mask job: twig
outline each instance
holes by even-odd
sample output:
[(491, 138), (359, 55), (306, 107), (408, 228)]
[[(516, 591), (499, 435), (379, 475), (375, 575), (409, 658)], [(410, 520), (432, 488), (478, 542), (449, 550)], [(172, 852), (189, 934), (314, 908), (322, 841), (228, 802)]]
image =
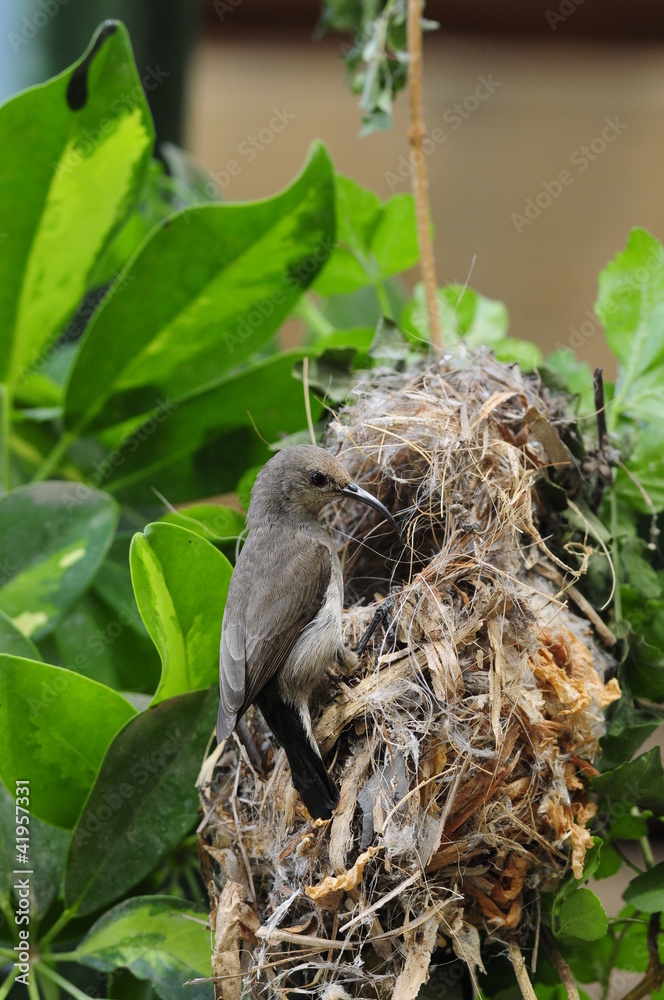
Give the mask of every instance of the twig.
[(303, 382), (304, 398), (307, 422), (312, 445), (316, 445), (316, 441), (315, 432), (312, 419), (311, 406), (309, 392), (308, 372), (309, 366), (309, 357), (303, 358)]
[(598, 445), (600, 450), (604, 449), (606, 443), (607, 433), (606, 412), (603, 379), (603, 371), (601, 367), (596, 367), (593, 375), (594, 395), (594, 399), (597, 423), (598, 435)]
[(423, 114), (422, 91), (422, 51), (421, 0), (408, 0), (408, 11), (409, 93), (410, 123), (408, 135), (413, 161), (413, 191), (415, 202), (422, 277), (425, 292), (428, 320), (432, 345), (440, 350), (444, 347), (438, 307), (435, 262), (430, 229), (429, 190), (423, 143), (426, 133)]
[(560, 592), (569, 596), (593, 625), (604, 645), (610, 648), (615, 645), (617, 640), (615, 636), (581, 592), (572, 584), (565, 585), (563, 576), (553, 567), (543, 562), (537, 565), (537, 571), (543, 576), (555, 583), (560, 588)]
[(520, 991), (524, 1000), (538, 1000), (527, 973), (523, 956), (518, 946), (515, 942), (511, 942), (509, 948), (509, 958), (514, 970)]
[(568, 1000), (580, 1000), (580, 995), (569, 965), (555, 947), (551, 941), (544, 937), (543, 940), (544, 947), (555, 968), (567, 994)]

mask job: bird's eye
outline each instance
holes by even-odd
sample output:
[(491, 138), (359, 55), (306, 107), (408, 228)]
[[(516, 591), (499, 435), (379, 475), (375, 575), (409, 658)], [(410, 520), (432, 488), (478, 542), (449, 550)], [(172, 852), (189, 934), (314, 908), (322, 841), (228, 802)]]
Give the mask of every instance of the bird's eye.
[(323, 487), (327, 482), (327, 478), (321, 471), (316, 471), (311, 473), (310, 477), (310, 481), (314, 486), (319, 487)]

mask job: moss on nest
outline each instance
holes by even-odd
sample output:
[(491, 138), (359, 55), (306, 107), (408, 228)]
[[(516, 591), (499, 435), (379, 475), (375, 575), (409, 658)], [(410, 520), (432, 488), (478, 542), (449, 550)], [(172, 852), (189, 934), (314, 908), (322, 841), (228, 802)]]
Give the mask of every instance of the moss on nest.
[[(620, 695), (616, 680), (603, 680), (611, 635), (574, 585), (586, 568), (590, 547), (584, 543), (552, 544), (546, 482), (566, 480), (569, 494), (583, 485), (563, 439), (570, 422), (566, 401), (486, 352), (462, 352), (414, 373), (372, 373), (329, 429), (326, 444), (353, 476), (402, 518), (400, 539), (365, 505), (346, 503), (329, 512), (346, 580), (345, 632), (349, 645), (357, 642), (383, 600), (390, 595), (389, 616), (375, 631), (354, 677), (338, 677), (336, 690), (315, 724), (316, 737), (342, 793), (332, 822), (313, 825), (292, 787), (282, 752), (266, 783), (253, 773), (233, 740), (216, 752), (216, 781), (202, 792), (205, 814), (202, 829), (225, 886), (220, 895), (213, 890), (217, 992), (226, 999), (241, 996), (241, 975), (254, 997), (297, 988), (314, 997), (368, 996), (414, 998), (427, 976), (432, 952), (444, 938), (470, 967), (482, 967), (481, 942), (492, 938), (513, 950), (538, 923), (538, 892), (553, 888), (570, 867), (578, 878), (591, 837), (585, 826), (593, 811), (582, 777), (593, 773), (605, 706)], [(250, 721), (258, 742), (266, 743), (257, 712)]]

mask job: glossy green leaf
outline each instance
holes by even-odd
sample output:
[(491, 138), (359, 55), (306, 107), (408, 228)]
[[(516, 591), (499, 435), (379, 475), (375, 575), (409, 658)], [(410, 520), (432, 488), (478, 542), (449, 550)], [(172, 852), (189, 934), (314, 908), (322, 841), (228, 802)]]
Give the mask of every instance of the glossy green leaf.
[(14, 869), (22, 865), (16, 850), (16, 840), (15, 799), (0, 782), (0, 898), (7, 904), (10, 897), (11, 884), (13, 880), (11, 876)]
[(88, 424), (100, 429), (156, 410), (157, 418), (167, 422), (174, 402), (201, 389), (239, 364), (267, 342), (328, 258), (334, 237), (333, 169), (326, 150), (317, 144), (298, 178), (278, 196), (254, 203), (202, 205), (181, 212), (153, 234), (126, 271), (121, 292), (109, 295), (87, 328), (66, 392), (65, 417), (68, 427), (80, 430)]
[(616, 807), (620, 806), (618, 815), (628, 812), (634, 806), (651, 809), (656, 816), (664, 815), (664, 772), (659, 747), (654, 747), (642, 755), (592, 779), (591, 784), (594, 789), (607, 799), (611, 805), (613, 813), (616, 814)]
[[(283, 434), (290, 434), (307, 424), (303, 390), (293, 378), (292, 371), (295, 361), (303, 357), (303, 351), (290, 351), (252, 365), (239, 374), (229, 375), (201, 393), (179, 404), (166, 421), (153, 425), (144, 447), (135, 449), (132, 436), (118, 451), (120, 460), (105, 485), (114, 493), (143, 480), (150, 483), (156, 471), (171, 465), (179, 459), (195, 451), (224, 432), (239, 427), (256, 427), (259, 434), (267, 441), (275, 441)], [(317, 420), (322, 408), (319, 402), (312, 400), (312, 419)]]
[[(39, 920), (45, 915), (53, 901), (57, 898), (62, 879), (70, 832), (41, 821), (32, 813), (29, 818), (28, 846), (26, 854), (17, 852), (17, 816), (16, 801), (0, 782), (0, 895), (9, 898), (11, 886), (17, 880), (11, 872), (30, 869), (30, 915), (33, 920)], [(23, 819), (23, 813), (19, 810), (18, 819)]]
[(664, 861), (653, 868), (635, 877), (629, 884), (623, 895), (625, 902), (646, 913), (654, 913), (664, 910)]
[(154, 706), (132, 719), (111, 744), (73, 835), (65, 875), (65, 896), (67, 905), (82, 915), (100, 909), (124, 894), (151, 871), (180, 841), (196, 822), (198, 801), (195, 783), (206, 747), (213, 731), (218, 702), (217, 685), (210, 689), (187, 693)]
[(351, 293), (367, 285), (382, 281), (415, 265), (419, 259), (414, 202), (411, 194), (396, 194), (383, 203), (378, 195), (343, 176), (337, 175), (335, 183), (337, 218), (337, 243), (333, 254), (315, 283), (316, 291), (325, 296)]
[(38, 639), (49, 632), (88, 587), (112, 541), (118, 518), (118, 507), (114, 500), (106, 494), (78, 484), (58, 482), (45, 482), (18, 488), (0, 498), (0, 565), (3, 569), (0, 585), (0, 608), (26, 637)]
[(565, 898), (557, 910), (555, 931), (558, 936), (571, 936), (587, 941), (593, 941), (603, 937), (607, 931), (608, 925), (606, 913), (601, 902), (593, 892), (586, 888), (580, 888)]
[(50, 637), (57, 653), (57, 661), (68, 668), (117, 690), (150, 693), (155, 690), (161, 671), (159, 658), (149, 636), (144, 629), (137, 630), (136, 625), (142, 623), (134, 602), (123, 604), (118, 611), (111, 608), (94, 592), (90, 591), (83, 596), (69, 613), (59, 624)]
[(636, 228), (631, 231), (627, 247), (609, 263), (599, 277), (599, 293), (595, 310), (605, 329), (607, 342), (620, 364), (614, 404), (609, 411), (609, 420), (615, 428), (620, 413), (625, 413), (639, 420), (650, 421), (664, 419), (664, 251), (660, 242), (644, 229)]
[(31, 640), (26, 637), (2, 611), (0, 611), (0, 653), (10, 654), (10, 655), (23, 657), (40, 661), (41, 657), (37, 648)]
[(113, 737), (136, 712), (127, 700), (109, 688), (69, 670), (42, 663), (3, 654), (0, 658), (0, 776), (8, 789), (13, 792), (16, 780), (28, 777), (30, 781), (31, 813), (49, 823), (66, 828), (73, 826), (95, 778), (98, 768)]
[(226, 558), (207, 540), (179, 525), (154, 523), (133, 538), (130, 558), (132, 578), (139, 610), (162, 659), (162, 674), (153, 705), (184, 692), (206, 688), (218, 678), (221, 623), (232, 567)]
[(77, 960), (102, 972), (109, 972), (118, 968), (128, 968), (138, 978), (151, 980), (158, 995), (165, 1000), (181, 1000), (184, 994), (194, 1000), (211, 1000), (213, 993), (212, 983), (208, 982), (184, 988), (186, 980), (197, 978), (209, 979), (211, 972), (210, 934), (206, 927), (208, 916), (206, 911), (196, 909), (187, 901), (170, 897), (154, 895), (135, 897), (120, 903), (101, 917), (94, 925), (77, 949)]
[(83, 57), (73, 66), (49, 82), (18, 95), (0, 109), (0, 146), (3, 155), (0, 170), (0, 215), (8, 232), (0, 244), (0, 327), (4, 332), (0, 345), (0, 378), (13, 382), (42, 363), (44, 349), (54, 339), (83, 298), (93, 266), (129, 214), (140, 192), (154, 139), (151, 118), (136, 70), (126, 29), (117, 22), (105, 22)]
[(160, 519), (162, 523), (166, 523), (178, 525), (214, 543), (237, 539), (245, 529), (245, 518), (243, 514), (233, 508), (218, 504), (193, 504), (166, 514)]

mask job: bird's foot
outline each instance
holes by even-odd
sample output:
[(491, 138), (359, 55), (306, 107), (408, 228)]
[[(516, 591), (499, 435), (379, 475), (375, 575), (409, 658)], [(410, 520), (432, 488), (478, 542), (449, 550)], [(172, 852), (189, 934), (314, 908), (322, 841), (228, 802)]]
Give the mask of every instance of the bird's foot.
[(390, 597), (386, 598), (376, 611), (368, 627), (354, 650), (354, 652), (358, 658), (362, 656), (374, 632), (379, 625), (383, 625), (388, 620), (392, 606), (397, 595), (393, 593)]

